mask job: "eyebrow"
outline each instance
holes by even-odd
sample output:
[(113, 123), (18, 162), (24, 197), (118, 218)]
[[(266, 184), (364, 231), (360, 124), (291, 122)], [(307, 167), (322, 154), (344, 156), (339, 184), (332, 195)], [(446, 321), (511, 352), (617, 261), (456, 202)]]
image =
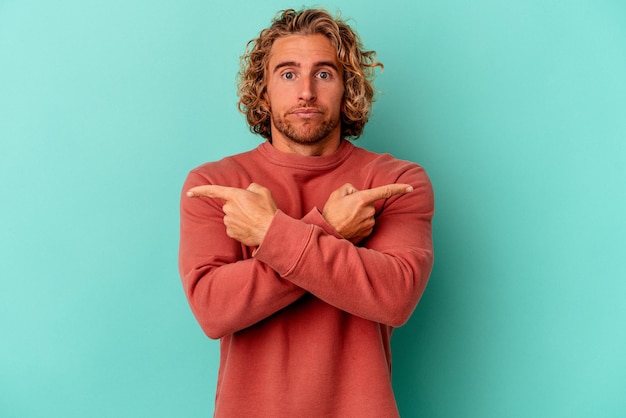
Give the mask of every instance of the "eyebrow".
[[(324, 67), (328, 67), (333, 69), (338, 72), (340, 71), (337, 66), (334, 62), (330, 61), (322, 61), (314, 63), (313, 67), (315, 68)], [(273, 72), (275, 72), (282, 68), (287, 67), (295, 67), (299, 68), (300, 64), (294, 61), (286, 61), (278, 64), (274, 67)]]

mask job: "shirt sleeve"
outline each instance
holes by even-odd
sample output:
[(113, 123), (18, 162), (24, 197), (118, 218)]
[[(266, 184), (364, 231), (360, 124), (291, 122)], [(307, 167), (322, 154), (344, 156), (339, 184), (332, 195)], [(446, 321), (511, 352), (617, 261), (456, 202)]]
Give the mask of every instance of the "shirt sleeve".
[[(332, 233), (319, 219), (313, 223), (304, 222), (290, 217), (280, 211), (276, 214), (262, 243), (254, 254), (254, 258), (266, 264), (282, 278), (307, 291), (324, 301), (342, 310), (366, 319), (392, 326), (402, 326), (413, 312), (426, 286), (433, 264), (432, 219), (434, 211), (434, 198), (431, 184), (424, 170), (417, 165), (400, 176), (397, 182), (411, 184), (415, 188), (412, 192), (387, 199), (378, 203), (375, 229), (371, 236), (359, 246)], [(308, 214), (309, 219), (315, 219), (315, 214)], [(284, 237), (299, 237), (296, 241)]]
[(204, 332), (211, 338), (216, 339), (248, 327), (264, 319), (300, 298), (306, 291), (290, 281), (279, 276), (271, 267), (259, 260), (252, 258), (251, 249), (228, 237), (223, 222), (222, 201), (218, 199), (200, 198), (188, 198), (185, 194), (188, 189), (197, 185), (210, 184), (209, 180), (199, 173), (192, 171), (188, 176), (184, 184), (180, 208), (180, 227), (179, 268), (184, 290), (192, 311)]

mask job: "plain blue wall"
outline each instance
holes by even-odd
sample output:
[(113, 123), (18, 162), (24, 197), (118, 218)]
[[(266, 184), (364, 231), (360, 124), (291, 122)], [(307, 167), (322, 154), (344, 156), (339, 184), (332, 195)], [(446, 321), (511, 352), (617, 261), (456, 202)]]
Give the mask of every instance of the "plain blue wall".
[[(626, 415), (626, 220), (626, 4), (622, 1), (387, 1), (379, 4), (348, 0), (323, 3), (333, 12), (340, 8), (387, 67), (376, 81), (380, 94), (364, 137), (356, 144), (420, 163), (428, 169), (438, 197), (435, 224), (436, 264), (427, 290), (411, 321), (394, 334), (394, 384), (403, 417), (620, 417)], [(0, 417), (196, 417), (211, 416), (217, 370), (218, 343), (204, 337), (187, 307), (177, 273), (178, 199), (186, 171), (200, 163), (254, 147), (261, 140), (251, 135), (237, 111), (234, 79), (243, 47), (281, 8), (302, 6), (302, 2), (119, 1), (0, 1), (0, 308)]]

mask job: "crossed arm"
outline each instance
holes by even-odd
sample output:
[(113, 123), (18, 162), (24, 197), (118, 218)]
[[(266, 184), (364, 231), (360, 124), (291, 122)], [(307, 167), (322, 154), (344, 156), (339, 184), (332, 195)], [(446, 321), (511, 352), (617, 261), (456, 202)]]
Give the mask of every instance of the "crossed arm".
[[(410, 177), (418, 186), (414, 194), (409, 184), (393, 184), (360, 191), (348, 183), (331, 193), (322, 211), (313, 210), (301, 220), (291, 218), (278, 209), (269, 189), (253, 183), (246, 189), (207, 185), (190, 188), (184, 198), (181, 237), (181, 272), (186, 293), (195, 316), (209, 337), (218, 338), (251, 326), (294, 302), (308, 292), (339, 309), (367, 319), (395, 326), (401, 325), (409, 316), (422, 293), (432, 266), (432, 246), (430, 224), (432, 213), (432, 193), (427, 177)], [(411, 195), (402, 205), (394, 204), (383, 210), (384, 215), (374, 219), (374, 202), (403, 194)], [(219, 237), (225, 229), (230, 241)], [(207, 218), (207, 210), (214, 214)], [(377, 232), (372, 234), (375, 222)]]

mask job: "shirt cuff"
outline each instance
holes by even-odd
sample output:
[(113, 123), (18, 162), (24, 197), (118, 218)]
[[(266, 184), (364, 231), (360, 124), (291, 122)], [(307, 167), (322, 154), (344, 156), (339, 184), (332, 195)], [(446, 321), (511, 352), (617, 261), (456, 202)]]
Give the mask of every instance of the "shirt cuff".
[(328, 234), (340, 239), (344, 239), (326, 220), (321, 213), (317, 208), (313, 208), (310, 212), (305, 215), (302, 219), (305, 223), (315, 225), (321, 228)]
[(262, 242), (253, 253), (252, 256), (270, 267), (282, 277), (286, 276), (293, 271), (310, 241), (313, 232), (314, 226), (293, 218), (278, 210), (275, 214)]

